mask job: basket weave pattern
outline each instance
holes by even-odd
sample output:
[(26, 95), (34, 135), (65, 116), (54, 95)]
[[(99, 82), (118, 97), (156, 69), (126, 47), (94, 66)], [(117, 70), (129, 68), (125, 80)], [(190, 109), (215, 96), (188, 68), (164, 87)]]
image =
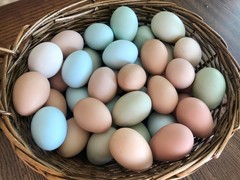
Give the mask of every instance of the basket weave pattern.
[[(157, 179), (180, 178), (189, 175), (205, 163), (214, 158), (218, 158), (234, 132), (240, 128), (239, 117), (240, 113), (240, 68), (237, 62), (231, 55), (224, 40), (213, 30), (197, 15), (172, 3), (156, 1), (145, 1), (135, 0), (131, 1), (121, 0), (112, 0), (95, 2), (82, 0), (63, 9), (55, 11), (45, 16), (31, 26), (26, 25), (18, 35), (14, 44), (8, 49), (0, 48), (4, 55), (2, 67), (2, 82), (0, 110), (2, 117), (0, 120), (0, 126), (7, 137), (13, 146), (15, 153), (30, 167), (47, 178), (52, 179), (107, 179), (111, 178), (116, 179)], [(71, 29), (83, 33), (87, 26), (95, 22), (102, 22), (108, 24), (113, 11), (120, 5), (126, 5), (132, 8), (136, 12), (140, 25), (149, 25), (153, 16), (160, 11), (165, 10), (173, 12), (181, 18), (186, 28), (187, 36), (191, 37), (197, 40), (201, 47), (203, 52), (203, 57), (201, 62), (196, 68), (197, 71), (204, 67), (214, 67), (221, 71), (225, 78), (227, 85), (227, 90), (224, 100), (219, 107), (212, 111), (214, 121), (216, 124), (214, 131), (214, 135), (206, 139), (195, 138), (195, 142), (193, 150), (188, 156), (183, 159), (176, 162), (154, 162), (153, 166), (147, 171), (142, 173), (133, 172), (125, 169), (119, 165), (114, 161), (105, 165), (99, 166), (95, 166), (88, 162), (83, 153), (71, 159), (61, 158), (56, 152), (46, 152), (37, 147), (32, 140), (30, 130), (30, 125), (31, 117), (22, 117), (15, 112), (12, 101), (12, 92), (14, 83), (19, 76), (28, 70), (27, 63), (27, 58), (32, 48), (41, 42), (48, 41), (55, 35), (65, 29)]]

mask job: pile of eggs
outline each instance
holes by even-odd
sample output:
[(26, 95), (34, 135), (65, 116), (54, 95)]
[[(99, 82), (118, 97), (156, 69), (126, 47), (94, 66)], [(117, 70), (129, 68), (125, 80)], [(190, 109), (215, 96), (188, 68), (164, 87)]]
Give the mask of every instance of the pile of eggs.
[(42, 149), (48, 151), (56, 150), (59, 155), (65, 157), (73, 157), (84, 151), (89, 161), (96, 165), (102, 165), (114, 160), (124, 167), (134, 171), (144, 171), (150, 168), (154, 160), (165, 161), (174, 161), (182, 159), (191, 152), (194, 144), (194, 137), (207, 138), (213, 134), (214, 125), (211, 110), (219, 106), (223, 99), (225, 93), (226, 85), (223, 75), (215, 68), (207, 67), (195, 72), (195, 67), (200, 63), (202, 56), (201, 47), (195, 39), (185, 36), (185, 26), (179, 17), (172, 12), (161, 11), (153, 17), (150, 26), (144, 25), (139, 26), (137, 16), (133, 10), (125, 5), (116, 9), (111, 16), (109, 25), (102, 23), (94, 23), (86, 28), (83, 37), (78, 32), (71, 30), (64, 30), (56, 35), (48, 42), (42, 42), (33, 48), (28, 57), (28, 65), (29, 71), (23, 74), (16, 80), (13, 91), (13, 104), (16, 111), (23, 116), (32, 116), (31, 125), (31, 132), (34, 142)]

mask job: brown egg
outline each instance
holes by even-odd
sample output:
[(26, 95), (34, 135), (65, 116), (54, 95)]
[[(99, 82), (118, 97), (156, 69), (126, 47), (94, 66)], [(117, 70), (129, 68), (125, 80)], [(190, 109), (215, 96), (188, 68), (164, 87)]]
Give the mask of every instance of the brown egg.
[(193, 147), (194, 143), (194, 138), (192, 133), (190, 129), (187, 127), (181, 124), (177, 123), (173, 123), (165, 126), (160, 129), (156, 133), (152, 138), (150, 141), (150, 145), (153, 155), (154, 159), (162, 161), (174, 161), (179, 160), (183, 158), (188, 154), (190, 153)]
[(145, 69), (151, 74), (154, 75), (159, 75), (164, 72), (168, 62), (168, 52), (165, 45), (159, 40), (157, 39), (150, 39), (152, 40), (148, 40), (143, 44), (140, 54), (141, 52), (141, 61), (144, 68)]
[(88, 92), (90, 97), (93, 97), (105, 103), (109, 102), (116, 94), (118, 88), (116, 75), (113, 70), (107, 67), (101, 67), (94, 71), (89, 80), (88, 85)]
[[(182, 100), (188, 97), (192, 97), (188, 94), (183, 93), (179, 93), (178, 96), (178, 103)], [(171, 114), (175, 117), (176, 117), (176, 111), (177, 105), (174, 110)]]
[(175, 108), (178, 102), (178, 95), (176, 90), (172, 84), (165, 78), (161, 76), (156, 76), (158, 75), (151, 77), (149, 80), (147, 90), (150, 97), (152, 101), (153, 109), (159, 113), (166, 114), (168, 114), (172, 112)]
[(184, 89), (188, 87), (193, 83), (195, 76), (195, 72), (193, 67), (191, 64), (191, 63), (184, 59), (180, 58), (176, 58), (169, 62), (166, 68), (165, 75), (166, 73), (166, 78), (172, 83), (175, 88), (180, 89)]
[(214, 128), (212, 116), (210, 111), (206, 104), (202, 101), (196, 98), (192, 97), (187, 97), (180, 101), (178, 105), (177, 104), (176, 114), (178, 122), (183, 124), (187, 126), (192, 131), (195, 136), (202, 138), (206, 138), (210, 136), (213, 132), (213, 126)]
[(142, 135), (135, 130), (134, 130), (130, 128), (120, 128), (114, 132), (109, 142), (109, 148), (111, 153), (113, 157), (119, 164), (128, 169), (135, 171), (144, 171), (150, 168), (153, 162), (153, 158), (152, 153), (150, 147), (147, 142)]
[(67, 121), (67, 135), (63, 143), (57, 150), (58, 154), (62, 156), (63, 157), (68, 157), (66, 158), (72, 157), (78, 154), (86, 147), (88, 140), (90, 136), (90, 133), (84, 130), (77, 125), (73, 117)]
[(73, 110), (74, 118), (79, 126), (87, 131), (89, 131), (95, 133), (101, 133), (105, 131), (110, 127), (112, 123), (112, 119), (111, 114), (107, 107), (104, 103), (97, 99), (89, 97), (87, 97), (77, 102), (77, 104), (75, 105)]
[(21, 115), (24, 116), (32, 115), (34, 113), (41, 107), (44, 105), (48, 98), (50, 93), (50, 85), (48, 80), (45, 76), (38, 72), (27, 72), (20, 76), (16, 81), (13, 88), (13, 102), (15, 110)]
[(62, 93), (54, 89), (52, 89), (51, 88), (49, 97), (46, 103), (45, 102), (45, 106), (52, 106), (56, 107), (61, 110), (64, 114), (66, 117), (67, 111), (67, 104), (65, 98), (62, 94)]
[(67, 89), (68, 85), (63, 81), (61, 73), (61, 68), (59, 72), (58, 70), (58, 73), (49, 79), (50, 84), (51, 88), (55, 89), (61, 92), (63, 92)]
[(146, 81), (147, 76), (146, 75), (145, 71), (140, 65), (134, 64), (128, 64), (124, 66), (123, 66), (118, 73), (117, 79), (118, 81), (119, 86), (124, 90), (127, 91), (137, 90), (141, 89), (144, 85)]

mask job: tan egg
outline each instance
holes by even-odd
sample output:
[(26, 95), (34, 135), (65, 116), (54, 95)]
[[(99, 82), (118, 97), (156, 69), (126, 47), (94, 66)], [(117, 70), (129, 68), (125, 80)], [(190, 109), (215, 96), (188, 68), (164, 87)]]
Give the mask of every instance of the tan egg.
[(87, 97), (77, 102), (77, 103), (74, 107), (73, 111), (74, 117), (76, 121), (79, 126), (87, 131), (95, 133), (101, 133), (105, 131), (110, 128), (112, 123), (112, 119), (111, 114), (107, 107), (104, 103), (97, 99), (89, 97)]
[(128, 64), (124, 66), (123, 66), (118, 73), (117, 79), (118, 81), (119, 86), (124, 90), (126, 91), (130, 91), (137, 90), (141, 89), (144, 85), (146, 81), (147, 77), (144, 69), (140, 66), (136, 64)]
[(48, 98), (50, 93), (50, 85), (48, 80), (45, 76), (38, 72), (27, 72), (20, 76), (16, 81), (13, 88), (13, 102), (15, 110), (21, 115), (24, 116), (32, 115), (34, 113), (40, 108), (44, 105)]
[(83, 49), (84, 43), (82, 36), (77, 32), (72, 30), (65, 30), (55, 35), (51, 41), (52, 42), (58, 45), (61, 49), (63, 53), (64, 57), (66, 57), (70, 54), (75, 51)]
[(192, 133), (190, 129), (187, 127), (181, 124), (177, 123), (173, 123), (165, 126), (158, 130), (154, 135), (150, 141), (150, 146), (155, 160), (164, 161), (174, 161), (179, 160), (183, 158), (190, 153), (193, 147), (194, 143), (194, 138)]
[(154, 75), (159, 75), (164, 72), (168, 62), (168, 52), (165, 45), (159, 40), (155, 39), (150, 39), (152, 40), (148, 40), (143, 44), (140, 54), (141, 52), (141, 61), (144, 68), (147, 71), (151, 74)]
[(195, 71), (191, 63), (184, 59), (180, 58), (175, 58), (177, 59), (174, 59), (170, 62), (168, 64), (166, 68), (165, 75), (166, 73), (166, 78), (172, 83), (175, 88), (180, 89), (184, 89), (188, 87), (193, 83), (195, 76)]
[(176, 110), (176, 114), (178, 122), (183, 124), (187, 126), (193, 133), (196, 137), (205, 138), (209, 137), (213, 132), (213, 126), (214, 128), (213, 119), (210, 110), (204, 102), (196, 98), (192, 97), (187, 97), (180, 101), (178, 105)]
[(176, 90), (172, 84), (165, 78), (161, 76), (156, 76), (158, 75), (151, 77), (149, 80), (147, 88), (148, 90), (148, 94), (150, 97), (152, 101), (152, 103), (153, 109), (159, 113), (164, 114), (168, 114), (172, 112), (175, 108), (178, 102), (178, 95)]
[(88, 85), (88, 93), (90, 97), (92, 97), (96, 98), (105, 103), (106, 103), (113, 99), (114, 96), (116, 95), (117, 89), (118, 88), (116, 75), (113, 70), (107, 67), (101, 67), (94, 71), (89, 80)]
[(128, 169), (135, 171), (145, 171), (150, 168), (153, 162), (153, 158), (152, 153), (150, 147), (147, 142), (142, 135), (135, 130), (134, 130), (130, 128), (121, 128), (116, 131), (113, 134), (109, 142), (109, 145), (110, 151), (113, 157), (119, 164)]
[(61, 110), (64, 114), (66, 117), (67, 113), (67, 104), (65, 99), (62, 93), (54, 89), (52, 89), (51, 88), (49, 97), (46, 103), (45, 102), (45, 106), (52, 106), (56, 107)]
[(81, 152), (86, 146), (90, 135), (90, 133), (84, 130), (77, 125), (73, 117), (67, 121), (67, 135), (62, 145), (57, 149), (57, 153), (63, 157), (67, 157), (67, 158), (75, 156)]
[(63, 92), (67, 89), (68, 85), (63, 81), (61, 73), (61, 69), (60, 69), (57, 74), (50, 78), (49, 79), (50, 84), (51, 88), (55, 89), (61, 92)]

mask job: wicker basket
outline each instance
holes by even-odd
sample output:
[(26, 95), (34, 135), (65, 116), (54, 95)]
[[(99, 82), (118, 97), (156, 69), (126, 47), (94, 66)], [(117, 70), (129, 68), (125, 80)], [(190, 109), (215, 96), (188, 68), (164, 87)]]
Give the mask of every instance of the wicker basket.
[[(28, 166), (37, 172), (50, 179), (129, 179), (176, 179), (184, 177), (190, 174), (205, 163), (214, 158), (218, 158), (235, 131), (239, 129), (240, 101), (240, 83), (239, 66), (228, 50), (225, 42), (218, 34), (202, 21), (201, 17), (172, 3), (156, 1), (124, 0), (111, 0), (95, 2), (83, 0), (62, 9), (48, 14), (31, 26), (24, 26), (22, 30), (17, 37), (14, 45), (8, 49), (0, 48), (4, 57), (2, 68), (2, 82), (0, 110), (2, 117), (0, 120), (0, 126), (7, 137), (13, 146), (15, 152), (21, 160), (25, 162)], [(94, 22), (101, 22), (108, 23), (112, 12), (120, 5), (126, 5), (134, 9), (138, 16), (140, 24), (150, 24), (152, 16), (161, 10), (167, 10), (175, 13), (181, 18), (185, 25), (187, 32), (187, 36), (193, 37), (200, 43), (203, 53), (203, 57), (199, 66), (197, 66), (196, 71), (207, 66), (214, 67), (221, 71), (226, 79), (227, 89), (224, 100), (219, 107), (212, 111), (215, 124), (214, 135), (206, 139), (195, 138), (195, 144), (192, 152), (185, 158), (176, 162), (154, 162), (153, 166), (147, 171), (141, 173), (133, 172), (123, 168), (114, 161), (105, 165), (99, 166), (94, 166), (88, 162), (84, 153), (70, 159), (62, 158), (55, 152), (46, 152), (38, 148), (32, 140), (29, 128), (31, 117), (22, 117), (15, 112), (12, 101), (12, 91), (14, 83), (19, 76), (28, 70), (27, 65), (27, 58), (32, 48), (41, 42), (50, 40), (57, 33), (65, 29), (72, 29), (82, 33), (87, 26)]]

